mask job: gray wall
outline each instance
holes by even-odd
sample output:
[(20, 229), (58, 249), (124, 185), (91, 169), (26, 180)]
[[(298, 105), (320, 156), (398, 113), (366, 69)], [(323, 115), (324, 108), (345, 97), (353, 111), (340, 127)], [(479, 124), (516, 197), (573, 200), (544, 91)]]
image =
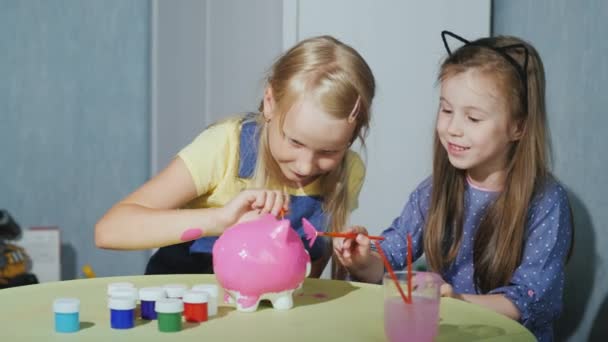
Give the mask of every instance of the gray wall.
[(608, 2), (600, 0), (577, 2), (562, 0), (495, 0), (493, 12), (493, 34), (506, 34), (520, 36), (534, 44), (543, 59), (547, 76), (547, 97), (549, 121), (554, 153), (554, 172), (569, 190), (575, 218), (576, 232), (574, 254), (568, 265), (565, 298), (565, 311), (557, 327), (559, 340), (584, 341), (604, 341), (608, 336), (608, 223), (608, 174), (606, 170), (608, 163), (606, 128), (608, 124), (606, 86), (608, 79), (608, 43), (605, 36), (608, 31)]
[(7, 208), (22, 227), (56, 225), (62, 229), (62, 279), (78, 278), (83, 264), (90, 263), (99, 276), (142, 274), (150, 252), (115, 252), (96, 249), (93, 240), (93, 226), (100, 216), (114, 203), (132, 191), (165, 166), (178, 150), (190, 141), (208, 124), (235, 112), (255, 110), (262, 95), (262, 83), (265, 71), (282, 49), (282, 0), (227, 0), (219, 1), (189, 0), (173, 1), (119, 0), (97, 1), (60, 0), (52, 2), (37, 0), (22, 1), (0, 0), (0, 153), (0, 208)]
[(164, 168), (180, 149), (190, 142), (206, 126), (223, 118), (237, 113), (256, 110), (263, 93), (263, 82), (266, 71), (282, 50), (282, 0), (182, 0), (178, 1), (158, 0), (152, 2), (154, 9), (152, 67), (153, 88), (151, 169), (153, 174)]
[(179, 149), (187, 144), (204, 126), (205, 118), (201, 109), (205, 107), (205, 84), (207, 57), (205, 46), (207, 6), (207, 1), (193, 0), (182, 0), (178, 1), (152, 1), (153, 10), (151, 61), (152, 59), (151, 78), (153, 85), (152, 91), (151, 126), (151, 175), (156, 174), (165, 167)]
[(93, 237), (93, 225), (106, 209), (148, 178), (148, 135), (149, 3), (144, 0), (115, 0), (93, 1), (68, 0), (56, 1), (32, 0), (24, 1), (0, 0), (0, 207), (8, 209), (21, 226), (57, 225), (61, 228), (63, 267), (63, 280), (81, 277), (80, 268), (88, 262), (100, 276), (142, 273), (148, 252), (112, 252), (95, 249)]

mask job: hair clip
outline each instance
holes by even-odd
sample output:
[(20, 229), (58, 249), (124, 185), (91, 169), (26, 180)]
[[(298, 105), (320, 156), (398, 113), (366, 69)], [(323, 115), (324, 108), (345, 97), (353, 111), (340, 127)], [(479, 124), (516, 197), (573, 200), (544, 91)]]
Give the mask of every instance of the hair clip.
[(348, 116), (348, 122), (351, 123), (355, 121), (357, 117), (359, 112), (360, 102), (360, 96), (358, 96), (354, 106), (352, 110)]

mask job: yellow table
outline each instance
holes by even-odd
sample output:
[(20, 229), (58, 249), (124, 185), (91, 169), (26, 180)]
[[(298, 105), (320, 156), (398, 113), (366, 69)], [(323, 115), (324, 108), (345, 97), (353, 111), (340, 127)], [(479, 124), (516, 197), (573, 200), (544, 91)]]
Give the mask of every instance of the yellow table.
[[(79, 341), (92, 340), (107, 341), (126, 340), (149, 341), (167, 341), (170, 337), (182, 341), (287, 341), (291, 342), (300, 341), (314, 342), (327, 341), (384, 341), (383, 322), (383, 292), (381, 286), (361, 283), (312, 279), (306, 280), (301, 294), (295, 295), (293, 310), (277, 311), (263, 304), (255, 313), (240, 313), (227, 304), (220, 304), (217, 316), (201, 324), (184, 323), (183, 331), (175, 333), (162, 333), (157, 330), (157, 322), (137, 320), (135, 328), (127, 330), (114, 330), (110, 328), (109, 310), (107, 306), (106, 287), (111, 282), (132, 282), (137, 288), (175, 283), (190, 285), (216, 282), (214, 275), (163, 275), (98, 278), (48, 283), (0, 290), (0, 341), (42, 340), (47, 341)], [(520, 324), (496, 313), (465, 302), (445, 298), (441, 300), (440, 312), (441, 320), (437, 341), (535, 341), (533, 335)], [(60, 297), (75, 297), (81, 300), (80, 312), (81, 330), (75, 333), (63, 334), (54, 332), (53, 300)], [(223, 302), (223, 293), (220, 293), (219, 303)]]

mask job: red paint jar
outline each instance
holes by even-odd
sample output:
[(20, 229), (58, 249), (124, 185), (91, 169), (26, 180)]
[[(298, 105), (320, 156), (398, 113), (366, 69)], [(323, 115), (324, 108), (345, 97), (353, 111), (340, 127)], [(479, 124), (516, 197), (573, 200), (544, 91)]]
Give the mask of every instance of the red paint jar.
[(206, 292), (198, 291), (191, 291), (186, 292), (183, 296), (184, 310), (184, 317), (186, 321), (191, 322), (204, 322), (208, 320), (208, 295)]

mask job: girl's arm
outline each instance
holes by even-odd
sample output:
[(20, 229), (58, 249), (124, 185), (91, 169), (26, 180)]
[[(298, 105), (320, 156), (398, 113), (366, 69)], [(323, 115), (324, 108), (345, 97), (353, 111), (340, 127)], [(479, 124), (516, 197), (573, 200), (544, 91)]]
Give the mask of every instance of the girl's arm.
[[(95, 241), (97, 246), (101, 248), (122, 249), (142, 249), (160, 247), (190, 240), (207, 235), (216, 235), (230, 223), (219, 209), (203, 209), (183, 210), (177, 209), (197, 196), (194, 183), (184, 162), (179, 158), (175, 158), (163, 171), (115, 205), (99, 220), (95, 227)], [(183, 239), (189, 229), (193, 229), (187, 239)]]
[(504, 315), (514, 320), (519, 320), (521, 316), (519, 309), (503, 294), (488, 294), (484, 295), (462, 294), (454, 292), (452, 286), (446, 283), (441, 286), (441, 297), (449, 297), (461, 300), (482, 306)]
[(254, 208), (277, 215), (282, 206), (287, 204), (287, 199), (279, 194), (270, 199), (265, 197), (267, 190), (248, 190), (241, 193), (223, 208), (187, 209), (178, 209), (197, 196), (195, 185), (185, 164), (180, 158), (175, 158), (166, 169), (110, 209), (95, 226), (95, 241), (97, 246), (101, 248), (122, 249), (126, 250), (155, 248), (192, 240), (205, 236), (218, 236), (227, 228), (236, 223), (239, 218)]
[(562, 309), (565, 260), (569, 250), (573, 231), (572, 220), (569, 203), (565, 189), (553, 181), (538, 197), (532, 209), (530, 225), (527, 229), (528, 235), (524, 241), (524, 249), (521, 263), (515, 271), (508, 285), (494, 289), (485, 295), (449, 295), (449, 289), (443, 288), (444, 294), (487, 307), (519, 321), (527, 327), (551, 326), (559, 315)]
[[(394, 219), (390, 227), (384, 230), (381, 235), (386, 239), (380, 243), (381, 247), (389, 262), (394, 270), (401, 270), (407, 267), (406, 259), (407, 239), (408, 234), (412, 237), (413, 247), (412, 245), (413, 256), (412, 260), (416, 260), (422, 253), (423, 238), (422, 233), (425, 220), (422, 213), (427, 211), (430, 191), (430, 180), (428, 179), (422, 183), (410, 195), (400, 215)], [(354, 279), (359, 281), (377, 283), (381, 282), (385, 270), (383, 261), (380, 255), (371, 248), (370, 240), (363, 234), (367, 234), (366, 228), (361, 227), (350, 228), (349, 232), (363, 233), (358, 235), (356, 239), (333, 239), (334, 249), (339, 261), (344, 265)]]

